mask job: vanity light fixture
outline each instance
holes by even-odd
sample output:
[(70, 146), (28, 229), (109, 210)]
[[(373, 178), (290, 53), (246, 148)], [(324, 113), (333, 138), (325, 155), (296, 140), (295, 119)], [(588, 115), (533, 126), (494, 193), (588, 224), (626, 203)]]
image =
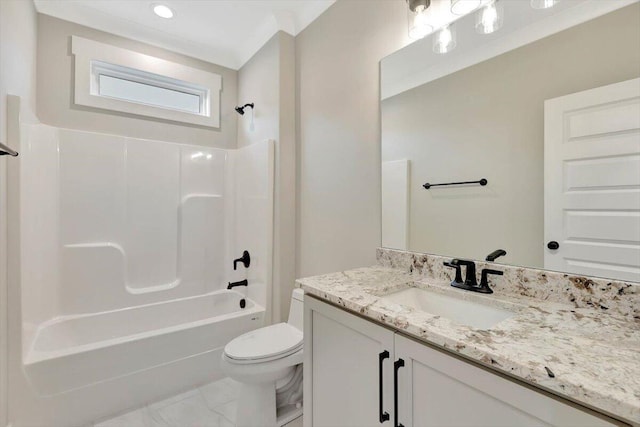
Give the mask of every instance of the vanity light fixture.
[(414, 12), (409, 12), (411, 16), (408, 18), (410, 19), (409, 26), (409, 38), (416, 40), (424, 38), (426, 35), (433, 31), (433, 27), (427, 22), (426, 9), (420, 7)]
[(531, 0), (531, 7), (535, 9), (547, 9), (552, 7), (556, 5), (557, 4), (559, 0)]
[(165, 19), (170, 19), (174, 17), (174, 11), (169, 7), (163, 4), (153, 4), (152, 7), (153, 12), (158, 16)]
[(449, 52), (453, 50), (456, 46), (456, 33), (454, 24), (449, 24), (441, 29), (434, 35), (433, 40), (433, 52), (440, 54), (444, 54)]
[(478, 8), (482, 4), (481, 0), (451, 0), (450, 9), (452, 13), (456, 15), (461, 16), (465, 15), (473, 11)]
[(476, 16), (476, 25), (475, 23), (476, 32), (480, 34), (490, 34), (500, 29), (503, 26), (504, 12), (502, 1), (498, 0), (493, 0), (481, 9)]
[(408, 13), (409, 29), (409, 37), (414, 40), (422, 39), (428, 34), (433, 31), (433, 27), (428, 23), (427, 10), (430, 5), (430, 0), (407, 0), (409, 7)]

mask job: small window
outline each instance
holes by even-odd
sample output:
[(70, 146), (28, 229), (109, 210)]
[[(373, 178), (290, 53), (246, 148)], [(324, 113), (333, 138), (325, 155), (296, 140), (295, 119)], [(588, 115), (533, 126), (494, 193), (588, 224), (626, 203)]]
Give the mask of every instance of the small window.
[(207, 115), (209, 98), (207, 89), (190, 83), (138, 70), (99, 61), (91, 61), (93, 81), (92, 94), (147, 105), (201, 115)]
[(72, 35), (72, 52), (75, 57), (75, 75), (74, 98), (75, 104), (90, 107), (216, 128), (220, 127), (220, 93), (222, 86), (221, 75), (132, 51)]

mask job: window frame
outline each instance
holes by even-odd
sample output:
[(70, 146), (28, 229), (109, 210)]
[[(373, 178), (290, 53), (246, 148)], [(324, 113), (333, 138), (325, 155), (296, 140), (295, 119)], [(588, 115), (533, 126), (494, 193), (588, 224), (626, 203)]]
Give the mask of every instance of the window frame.
[[(220, 128), (220, 92), (222, 79), (220, 75), (180, 64), (72, 35), (72, 53), (75, 58), (75, 78), (74, 103), (78, 105), (133, 114), (136, 115), (180, 122), (215, 128)], [(200, 105), (199, 112), (195, 112), (103, 95), (100, 94), (100, 75), (102, 75), (198, 96)]]

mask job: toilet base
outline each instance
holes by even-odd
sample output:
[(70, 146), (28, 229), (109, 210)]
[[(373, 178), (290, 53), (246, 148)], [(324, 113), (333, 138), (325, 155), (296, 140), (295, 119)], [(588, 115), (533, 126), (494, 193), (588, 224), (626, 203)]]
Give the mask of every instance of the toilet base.
[(295, 405), (287, 405), (278, 409), (277, 412), (276, 426), (281, 427), (302, 416), (303, 414), (303, 409), (302, 405), (297, 406)]

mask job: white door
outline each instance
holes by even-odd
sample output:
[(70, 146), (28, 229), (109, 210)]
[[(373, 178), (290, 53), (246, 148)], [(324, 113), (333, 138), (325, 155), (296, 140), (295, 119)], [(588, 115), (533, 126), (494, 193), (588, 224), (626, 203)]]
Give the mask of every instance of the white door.
[(545, 101), (545, 245), (545, 269), (634, 281), (640, 281), (640, 78)]
[(470, 427), (489, 426), (493, 427), (584, 426), (614, 426), (605, 420), (551, 398), (438, 350), (396, 334), (395, 341), (396, 359), (404, 361), (404, 365), (399, 372), (399, 423), (406, 427)]
[(305, 426), (322, 427), (365, 427), (372, 426), (391, 427), (393, 422), (393, 399), (392, 389), (393, 344), (394, 332), (315, 300), (310, 297), (305, 297), (305, 359), (304, 363), (305, 389), (305, 401), (311, 400), (310, 405), (306, 403), (304, 412)]

